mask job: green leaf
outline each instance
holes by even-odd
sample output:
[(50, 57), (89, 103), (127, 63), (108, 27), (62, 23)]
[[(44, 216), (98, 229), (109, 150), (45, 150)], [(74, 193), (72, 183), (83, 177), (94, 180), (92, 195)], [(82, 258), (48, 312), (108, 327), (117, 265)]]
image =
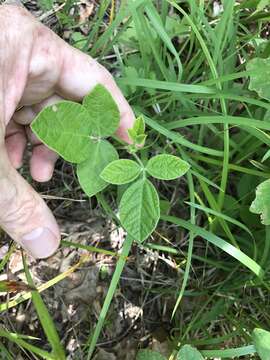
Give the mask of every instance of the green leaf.
[(136, 360), (166, 360), (164, 356), (163, 356), (159, 353), (151, 350), (147, 350), (141, 350), (137, 353)]
[(67, 161), (75, 163), (79, 163), (83, 161), (88, 157), (91, 146), (91, 140), (89, 136), (91, 132), (91, 124), (89, 121), (89, 114), (82, 105), (68, 101), (63, 101), (54, 105), (47, 107), (39, 113), (31, 125), (32, 130), (41, 141)]
[(120, 204), (120, 218), (122, 225), (129, 234), (135, 239), (140, 242), (143, 242), (153, 231), (156, 228), (160, 215), (159, 197), (155, 188), (150, 181), (146, 179), (142, 179), (131, 185), (125, 192), (122, 197)]
[(133, 143), (135, 143), (137, 135), (136, 136), (136, 132), (135, 130), (131, 128), (131, 129), (126, 130), (128, 131), (128, 135), (130, 139)]
[(261, 161), (261, 162), (265, 162), (270, 156), (270, 148), (264, 155)]
[(119, 160), (116, 160), (107, 165), (100, 175), (102, 179), (109, 183), (119, 185), (128, 183), (134, 180), (138, 177), (142, 170), (142, 168), (135, 161), (127, 159), (123, 159)]
[(259, 58), (255, 58), (251, 60), (250, 60), (247, 65), (247, 71), (252, 71), (255, 73), (250, 75), (250, 78), (249, 89), (252, 90), (256, 91), (259, 95), (260, 97), (265, 99), (270, 100), (270, 58), (264, 59)]
[(145, 140), (146, 142), (147, 135), (142, 135), (144, 134), (136, 136), (136, 138), (135, 143), (140, 146), (144, 146)]
[(261, 220), (262, 224), (266, 225), (270, 225), (270, 179), (268, 179), (257, 186), (256, 191), (256, 196), (250, 207), (250, 211), (253, 213), (262, 215), (261, 216)]
[(145, 131), (145, 122), (143, 117), (142, 115), (138, 117), (135, 121), (133, 127), (134, 132), (135, 130), (136, 135), (144, 135)]
[(111, 95), (109, 91), (103, 86), (99, 84), (83, 99), (83, 105), (88, 111), (90, 117), (92, 132), (91, 130), (91, 135), (101, 137), (105, 137), (114, 134), (117, 129), (119, 125), (120, 119), (120, 115), (118, 107)]
[(100, 175), (104, 168), (111, 162), (118, 159), (118, 155), (115, 149), (108, 141), (104, 140), (100, 140), (94, 143), (93, 141), (87, 160), (77, 165), (77, 175), (81, 186), (84, 192), (90, 197), (105, 189), (108, 183), (103, 180)]
[(184, 345), (179, 351), (177, 355), (177, 360), (204, 360), (204, 359), (198, 350), (189, 345)]
[(147, 164), (146, 169), (150, 175), (158, 179), (167, 180), (172, 180), (177, 178), (185, 174), (189, 170), (190, 166), (188, 163), (175, 156), (166, 154), (162, 154), (154, 157), (149, 160)]
[(143, 146), (145, 142), (146, 138), (145, 131), (145, 122), (143, 116), (141, 115), (136, 119), (132, 128), (128, 129), (128, 133), (129, 137), (132, 141), (134, 145), (136, 145)]
[(252, 336), (255, 347), (257, 352), (261, 359), (262, 360), (269, 360), (270, 350), (270, 332), (267, 331), (259, 328), (255, 328), (253, 331)]

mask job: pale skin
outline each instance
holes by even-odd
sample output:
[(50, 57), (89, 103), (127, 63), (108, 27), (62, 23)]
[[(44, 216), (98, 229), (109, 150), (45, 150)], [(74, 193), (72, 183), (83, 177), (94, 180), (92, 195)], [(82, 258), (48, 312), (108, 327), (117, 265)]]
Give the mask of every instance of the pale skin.
[(119, 107), (121, 119), (117, 135), (124, 140), (128, 142), (127, 129), (133, 126), (134, 115), (130, 107), (108, 71), (89, 56), (71, 47), (50, 30), (41, 24), (24, 9), (14, 5), (1, 5), (0, 10), (0, 226), (19, 244), (35, 258), (45, 258), (51, 256), (58, 248), (60, 241), (60, 231), (54, 216), (42, 199), (22, 177), (17, 171), (22, 165), (23, 155), (27, 142), (31, 142), (33, 146), (32, 155), (30, 161), (30, 169), (33, 179), (40, 182), (48, 181), (52, 177), (57, 155), (40, 142), (32, 133), (29, 126), (37, 113), (48, 104), (56, 102), (63, 98), (80, 102), (85, 95), (98, 83), (103, 84), (111, 93)]

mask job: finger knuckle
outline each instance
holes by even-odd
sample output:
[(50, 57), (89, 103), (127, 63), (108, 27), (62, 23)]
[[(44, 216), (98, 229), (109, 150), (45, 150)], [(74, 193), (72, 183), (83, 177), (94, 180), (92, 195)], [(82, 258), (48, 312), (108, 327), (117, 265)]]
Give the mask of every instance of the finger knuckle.
[(19, 195), (16, 186), (7, 179), (0, 179), (0, 186), (1, 190), (0, 201), (0, 215), (1, 225), (5, 228), (7, 227), (12, 232), (12, 228), (17, 228), (22, 227), (29, 222), (33, 215), (36, 207), (36, 202), (35, 198), (31, 193), (24, 196)]

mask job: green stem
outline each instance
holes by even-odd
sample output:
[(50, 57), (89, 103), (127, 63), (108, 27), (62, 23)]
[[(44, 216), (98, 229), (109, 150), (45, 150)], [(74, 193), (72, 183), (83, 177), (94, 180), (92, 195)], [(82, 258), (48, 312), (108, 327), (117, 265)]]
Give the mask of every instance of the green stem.
[(141, 167), (144, 169), (144, 165), (141, 160), (136, 153), (132, 153), (132, 154)]
[(124, 242), (123, 248), (121, 254), (121, 258), (117, 262), (116, 268), (107, 293), (98, 321), (93, 336), (89, 338), (88, 343), (90, 344), (87, 356), (87, 360), (90, 360), (93, 354), (94, 350), (102, 329), (110, 306), (121, 276), (125, 263), (130, 251), (133, 242), (133, 238), (128, 235)]

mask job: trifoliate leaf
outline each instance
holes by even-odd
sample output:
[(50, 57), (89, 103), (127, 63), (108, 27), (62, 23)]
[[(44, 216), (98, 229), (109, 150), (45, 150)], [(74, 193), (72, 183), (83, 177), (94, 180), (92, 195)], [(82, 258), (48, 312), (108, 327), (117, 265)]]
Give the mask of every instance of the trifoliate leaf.
[(84, 97), (83, 101), (83, 105), (87, 110), (89, 114), (90, 118), (91, 126), (91, 135), (99, 137), (106, 137), (114, 134), (117, 129), (119, 125), (120, 119), (120, 115), (118, 107), (110, 93), (105, 87), (101, 85), (97, 85), (88, 95)]
[(270, 58), (263, 59), (261, 58), (254, 58), (247, 63), (247, 71), (253, 71), (254, 73), (250, 75), (250, 78), (249, 89), (252, 90), (256, 91), (259, 95), (260, 97), (265, 99), (270, 100)]
[(137, 353), (136, 360), (166, 360), (164, 356), (163, 356), (159, 353), (151, 350), (145, 349), (147, 350), (141, 350)]
[(128, 188), (123, 195), (120, 204), (120, 218), (122, 225), (125, 229), (133, 238), (139, 242), (142, 242), (153, 232), (157, 225), (160, 215), (159, 197), (155, 188), (150, 181), (146, 179), (142, 179), (137, 181)]
[(103, 180), (100, 175), (104, 168), (111, 162), (118, 159), (118, 155), (116, 151), (112, 145), (108, 141), (104, 140), (100, 140), (92, 144), (91, 150), (90, 150), (88, 159), (77, 165), (77, 175), (81, 186), (84, 192), (90, 197), (105, 189), (108, 183)]
[(51, 149), (58, 153), (61, 157), (70, 162), (79, 163), (85, 160), (89, 154), (92, 142), (89, 136), (91, 132), (91, 124), (89, 121), (89, 115), (85, 108), (81, 105), (73, 102), (63, 101), (54, 105), (47, 107), (38, 114), (36, 118), (32, 123), (31, 128), (38, 138)]
[(184, 345), (179, 351), (177, 355), (177, 360), (204, 360), (203, 356), (202, 356), (198, 350), (193, 347), (189, 345)]
[(269, 360), (270, 352), (270, 332), (267, 331), (262, 329), (257, 328), (253, 330), (252, 336), (255, 348), (261, 360)]
[(268, 179), (257, 186), (256, 191), (256, 196), (250, 207), (250, 211), (253, 213), (257, 214), (261, 214), (261, 220), (262, 224), (266, 225), (270, 225), (270, 179)]
[(119, 159), (121, 160), (116, 160), (107, 165), (100, 175), (102, 179), (109, 183), (119, 185), (128, 183), (134, 180), (138, 177), (142, 170), (142, 168), (135, 161), (127, 159)]
[(188, 163), (175, 156), (166, 154), (162, 154), (154, 157), (149, 160), (147, 164), (146, 169), (150, 175), (158, 179), (167, 180), (172, 180), (182, 176), (189, 170), (190, 166)]

